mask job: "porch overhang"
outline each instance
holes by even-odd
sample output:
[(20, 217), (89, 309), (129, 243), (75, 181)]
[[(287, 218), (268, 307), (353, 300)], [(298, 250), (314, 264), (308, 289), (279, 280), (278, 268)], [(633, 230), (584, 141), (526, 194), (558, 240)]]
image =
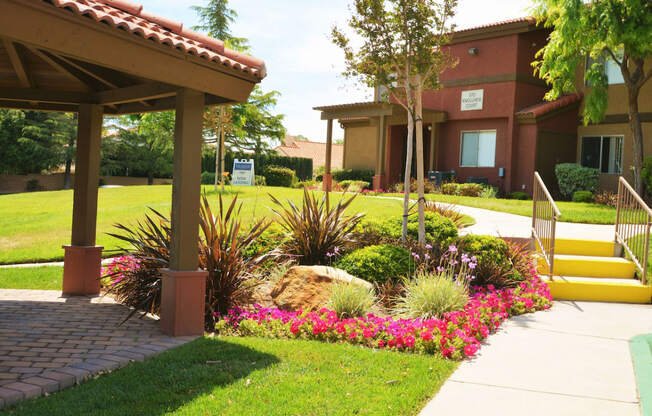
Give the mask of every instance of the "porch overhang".
[[(376, 125), (380, 117), (385, 117), (389, 125), (407, 124), (407, 118), (406, 110), (401, 105), (393, 103), (375, 102), (359, 102), (361, 103), (342, 104), (327, 106), (314, 107), (313, 109), (321, 112), (321, 120), (339, 120), (342, 124), (350, 122), (361, 123), (368, 123), (371, 125)], [(441, 123), (447, 120), (447, 113), (434, 109), (423, 108), (423, 119), (424, 123)]]

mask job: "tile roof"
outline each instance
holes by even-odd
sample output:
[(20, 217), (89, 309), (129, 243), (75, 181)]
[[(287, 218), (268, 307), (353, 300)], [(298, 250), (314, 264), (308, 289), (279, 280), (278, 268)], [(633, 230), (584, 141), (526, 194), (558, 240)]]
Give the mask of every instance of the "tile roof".
[[(313, 160), (313, 167), (325, 166), (326, 143), (296, 140), (290, 142), (292, 143), (279, 146), (275, 149), (277, 152), (286, 156), (308, 158)], [(341, 144), (333, 144), (332, 147), (331, 161), (333, 169), (341, 169), (343, 166), (343, 150), (344, 146)]]
[(320, 111), (327, 111), (347, 109), (355, 109), (373, 107), (382, 107), (388, 103), (373, 101), (367, 102), (361, 102), (340, 104), (325, 106), (314, 107), (313, 110)]
[(153, 14), (143, 10), (143, 6), (126, 0), (41, 0), (56, 7), (69, 10), (78, 15), (92, 18), (97, 21), (159, 43), (234, 69), (261, 79), (266, 76), (266, 68), (264, 62), (257, 58), (226, 48), (223, 41), (207, 36), (184, 27), (183, 23)]
[(516, 113), (517, 116), (528, 116), (536, 118), (554, 111), (578, 102), (584, 97), (581, 93), (576, 93), (563, 96), (558, 99), (553, 101), (540, 103), (536, 105), (528, 107)]
[(529, 16), (524, 16), (526, 17), (521, 17), (502, 21), (491, 23), (486, 24), (469, 28), (457, 30), (453, 33), (461, 33), (475, 30), (496, 27), (516, 23), (526, 22), (530, 24), (537, 24), (536, 18)]

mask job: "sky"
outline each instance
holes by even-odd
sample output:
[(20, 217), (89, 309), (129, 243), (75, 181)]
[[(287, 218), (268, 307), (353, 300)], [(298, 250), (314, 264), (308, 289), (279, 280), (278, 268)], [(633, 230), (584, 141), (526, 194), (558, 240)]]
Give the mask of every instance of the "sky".
[[(230, 0), (230, 5), (239, 15), (231, 30), (234, 36), (248, 38), (253, 55), (264, 60), (269, 74), (260, 85), (266, 91), (275, 90), (281, 92), (276, 109), (277, 113), (285, 115), (284, 124), (289, 134), (305, 136), (314, 141), (325, 141), (326, 123), (312, 107), (371, 100), (373, 92), (340, 75), (344, 69), (342, 52), (328, 40), (328, 35), (333, 25), (345, 28), (350, 0)], [(461, 29), (528, 15), (527, 8), (532, 4), (531, 0), (459, 0), (455, 23)], [(208, 0), (135, 0), (142, 4), (145, 10), (183, 22), (187, 28), (199, 23), (191, 5), (202, 5)], [(343, 132), (336, 123), (334, 139), (342, 138)]]

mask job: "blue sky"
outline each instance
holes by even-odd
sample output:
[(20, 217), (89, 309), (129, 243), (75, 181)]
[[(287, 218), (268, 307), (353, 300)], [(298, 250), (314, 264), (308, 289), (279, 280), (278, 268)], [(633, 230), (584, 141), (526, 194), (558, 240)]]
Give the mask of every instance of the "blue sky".
[[(325, 139), (326, 124), (312, 108), (316, 106), (361, 101), (372, 98), (369, 91), (342, 77), (342, 56), (339, 50), (330, 43), (327, 36), (334, 24), (345, 26), (350, 0), (230, 0), (231, 7), (240, 15), (231, 29), (235, 36), (249, 38), (253, 55), (265, 60), (269, 75), (261, 84), (265, 91), (276, 90), (282, 93), (276, 110), (286, 116), (284, 123), (289, 133), (295, 135), (301, 134), (320, 142)], [(455, 21), (459, 28), (466, 28), (526, 15), (530, 0), (460, 0)], [(148, 11), (181, 21), (187, 26), (197, 25), (197, 18), (190, 6), (202, 3), (206, 0), (138, 0)], [(334, 133), (336, 138), (342, 137), (339, 125)]]

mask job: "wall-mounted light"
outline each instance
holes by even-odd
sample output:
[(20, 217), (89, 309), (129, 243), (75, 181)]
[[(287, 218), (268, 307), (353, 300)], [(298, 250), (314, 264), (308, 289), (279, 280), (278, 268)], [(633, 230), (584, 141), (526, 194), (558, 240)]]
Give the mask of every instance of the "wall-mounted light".
[(479, 49), (475, 47), (471, 47), (473, 48), (469, 48), (468, 51), (469, 55), (478, 55), (479, 51)]

